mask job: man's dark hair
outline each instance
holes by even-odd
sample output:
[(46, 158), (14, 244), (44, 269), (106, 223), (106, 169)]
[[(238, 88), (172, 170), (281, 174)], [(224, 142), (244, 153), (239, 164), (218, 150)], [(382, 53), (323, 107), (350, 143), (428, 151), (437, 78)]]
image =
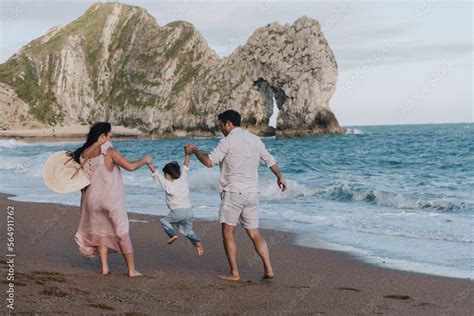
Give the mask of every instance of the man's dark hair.
[(172, 179), (177, 179), (180, 177), (181, 173), (180, 166), (178, 162), (174, 161), (165, 165), (162, 170), (165, 173), (171, 176)]
[(218, 119), (223, 123), (226, 124), (229, 120), (234, 126), (239, 127), (240, 127), (241, 123), (241, 116), (237, 111), (233, 110), (226, 110), (218, 115)]

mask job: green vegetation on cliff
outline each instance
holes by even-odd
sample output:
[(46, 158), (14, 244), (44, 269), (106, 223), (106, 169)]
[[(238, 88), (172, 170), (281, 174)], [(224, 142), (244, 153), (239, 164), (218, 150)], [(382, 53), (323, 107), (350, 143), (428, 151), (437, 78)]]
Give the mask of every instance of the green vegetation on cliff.
[(6, 63), (0, 65), (0, 81), (13, 87), (18, 96), (28, 104), (30, 105), (29, 112), (37, 119), (41, 122), (54, 125), (62, 121), (63, 114), (54, 110), (57, 105), (54, 93), (50, 90), (46, 90), (38, 85), (38, 75), (26, 56), (11, 57)]

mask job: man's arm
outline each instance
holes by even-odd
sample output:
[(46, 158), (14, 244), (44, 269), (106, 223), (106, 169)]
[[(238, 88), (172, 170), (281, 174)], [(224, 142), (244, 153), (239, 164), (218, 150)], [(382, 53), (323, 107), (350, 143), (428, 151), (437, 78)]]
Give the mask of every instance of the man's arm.
[(277, 178), (277, 183), (282, 192), (285, 192), (287, 188), (286, 182), (285, 181), (277, 164), (273, 164), (270, 168), (270, 170), (274, 173)]
[(287, 187), (286, 183), (277, 164), (276, 163), (274, 158), (269, 152), (266, 148), (263, 142), (261, 142), (261, 147), (260, 158), (270, 169), (275, 175), (278, 178), (277, 183), (282, 192), (286, 191)]
[(209, 168), (213, 167), (213, 163), (209, 157), (210, 156), (206, 153), (202, 153), (194, 144), (187, 144), (185, 148), (186, 154), (191, 153), (195, 154), (195, 155), (202, 164)]

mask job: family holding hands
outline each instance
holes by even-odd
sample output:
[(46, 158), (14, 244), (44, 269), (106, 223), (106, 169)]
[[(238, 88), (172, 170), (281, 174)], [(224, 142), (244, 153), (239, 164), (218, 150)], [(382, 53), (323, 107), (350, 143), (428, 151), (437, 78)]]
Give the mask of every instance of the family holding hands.
[(218, 115), (219, 127), (225, 137), (220, 140), (216, 148), (208, 154), (202, 152), (193, 144), (186, 145), (184, 162), (181, 167), (177, 162), (170, 162), (164, 166), (161, 174), (152, 164), (152, 158), (148, 156), (133, 162), (129, 161), (111, 146), (111, 124), (102, 122), (94, 124), (91, 128), (85, 144), (71, 154), (90, 178), (90, 185), (82, 190), (81, 203), (81, 218), (75, 240), (82, 255), (95, 257), (98, 253), (101, 265), (101, 274), (105, 275), (109, 273), (107, 256), (108, 252), (121, 252), (128, 267), (128, 275), (131, 277), (143, 275), (135, 269), (132, 243), (129, 236), (129, 225), (124, 203), (124, 190), (120, 167), (133, 172), (146, 164), (151, 171), (153, 179), (164, 190), (166, 203), (170, 211), (160, 222), (169, 239), (167, 244), (171, 244), (179, 238), (172, 225), (177, 226), (180, 233), (191, 241), (199, 256), (204, 254), (204, 246), (192, 228), (193, 218), (192, 204), (189, 197), (188, 176), (191, 155), (195, 155), (202, 164), (209, 168), (219, 165), (221, 170), (219, 184), (221, 203), (219, 211), (219, 221), (222, 226), (222, 233), (224, 246), (230, 268), (229, 274), (218, 277), (223, 280), (234, 281), (241, 280), (237, 265), (237, 248), (234, 239), (234, 230), (239, 222), (244, 227), (264, 265), (264, 278), (273, 278), (274, 274), (271, 264), (268, 247), (258, 228), (259, 224), (259, 211), (258, 168), (261, 161), (277, 176), (277, 184), (282, 191), (286, 191), (286, 183), (275, 160), (259, 137), (241, 128), (241, 115), (233, 110), (228, 110)]

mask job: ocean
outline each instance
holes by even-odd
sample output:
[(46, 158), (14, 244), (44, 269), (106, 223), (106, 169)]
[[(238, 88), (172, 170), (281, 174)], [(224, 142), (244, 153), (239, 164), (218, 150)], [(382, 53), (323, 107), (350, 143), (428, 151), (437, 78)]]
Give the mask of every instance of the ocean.
[[(385, 267), (460, 278), (474, 279), (474, 123), (460, 124), (373, 126), (360, 126), (348, 128), (348, 133), (342, 136), (332, 135), (303, 138), (282, 139), (271, 137), (262, 139), (276, 159), (287, 181), (288, 191), (284, 193), (279, 192), (274, 175), (262, 165), (260, 169), (261, 221), (262, 227), (297, 233), (296, 243), (306, 246), (345, 251), (365, 261)], [(0, 143), (0, 192), (17, 195), (12, 199), (20, 201), (53, 202), (79, 206), (80, 193), (61, 195), (50, 191), (42, 181), (42, 165), (52, 153), (61, 150), (74, 150), (82, 142), (51, 142), (29, 143), (4, 138)], [(114, 147), (130, 160), (138, 159), (145, 155), (153, 155), (155, 167), (161, 169), (166, 162), (183, 159), (183, 146), (187, 143), (194, 143), (205, 151), (210, 151), (220, 140), (216, 138), (190, 138), (171, 140), (129, 140), (113, 141)], [(134, 172), (123, 171), (126, 194), (126, 207), (129, 212), (157, 215), (164, 215), (168, 212), (163, 193), (155, 186), (148, 169), (144, 168)], [(216, 219), (220, 200), (218, 192), (219, 168), (209, 169), (203, 167), (194, 156), (191, 161), (189, 179), (191, 198), (197, 219)]]

